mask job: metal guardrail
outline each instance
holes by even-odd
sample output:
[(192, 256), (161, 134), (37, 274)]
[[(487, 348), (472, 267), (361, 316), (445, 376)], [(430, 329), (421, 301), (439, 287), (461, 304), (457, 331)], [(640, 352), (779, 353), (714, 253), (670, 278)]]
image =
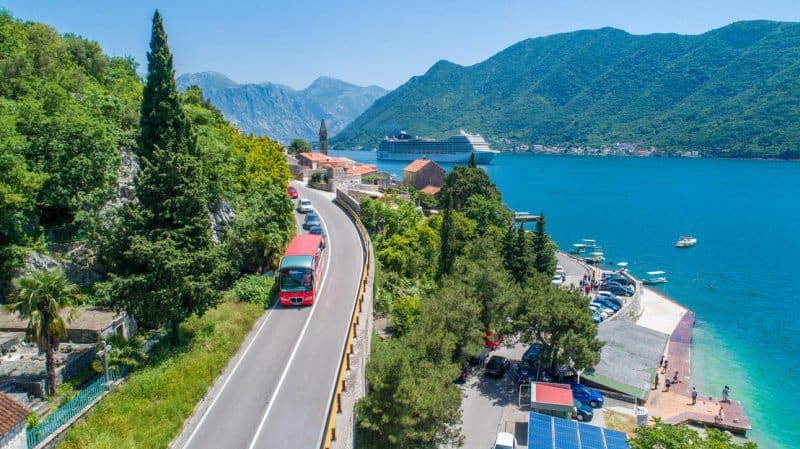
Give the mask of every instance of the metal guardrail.
[[(27, 431), (27, 445), (28, 449), (32, 449), (38, 445), (57, 430), (66, 424), (74, 417), (83, 411), (89, 404), (108, 390), (105, 376), (100, 376), (87, 387), (82, 390), (74, 397), (49, 415), (40, 423)], [(128, 374), (130, 367), (126, 365), (120, 365), (109, 370), (109, 382), (115, 382)]]
[(368, 282), (371, 245), (369, 236), (357, 213), (344, 201), (337, 197), (336, 202), (352, 219), (358, 229), (365, 253), (363, 272), (360, 282), (356, 302), (351, 319), (336, 381), (336, 385), (329, 410), (326, 428), (322, 443), (321, 449), (330, 449), (332, 441), (336, 440), (336, 415), (342, 411), (342, 392), (346, 390), (345, 379), (345, 374), (350, 368), (350, 358), (353, 351), (353, 341), (356, 336), (356, 330), (359, 323), (359, 315), (362, 309), (365, 290)]

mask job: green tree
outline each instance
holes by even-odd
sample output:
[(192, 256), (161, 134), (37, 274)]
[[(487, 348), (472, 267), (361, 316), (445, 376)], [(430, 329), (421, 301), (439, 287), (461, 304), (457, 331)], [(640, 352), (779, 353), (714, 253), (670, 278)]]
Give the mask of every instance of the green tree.
[(17, 313), (20, 318), (28, 321), (27, 330), (28, 334), (34, 337), (40, 351), (46, 354), (45, 362), (48, 379), (47, 386), (47, 393), (50, 397), (55, 394), (55, 387), (56, 379), (54, 353), (58, 348), (61, 339), (67, 335), (67, 325), (73, 316), (73, 311), (70, 307), (79, 300), (80, 294), (76, 286), (68, 282), (62, 270), (48, 272), (44, 271), (34, 271), (23, 277), (15, 279), (13, 283), (15, 289), (10, 294), (11, 302), (5, 306), (9, 311)]
[(418, 352), (405, 345), (403, 339), (397, 338), (383, 342), (377, 341), (373, 348), (366, 374), (370, 393), (356, 403), (357, 417), (356, 442), (359, 447), (381, 449), (435, 449), (445, 445), (458, 445), (462, 441), (457, 425), (460, 421), (460, 394), (452, 382), (458, 372), (453, 364), (444, 368), (420, 356)]
[(476, 167), (473, 168), (456, 165), (452, 171), (445, 178), (444, 183), (439, 195), (443, 204), (449, 203), (452, 208), (459, 211), (463, 208), (469, 198), (474, 195), (480, 195), (487, 199), (492, 200), (501, 201), (501, 194), (500, 192), (483, 169)]
[(542, 343), (545, 362), (549, 364), (550, 374), (557, 374), (559, 367), (569, 363), (577, 371), (593, 367), (600, 361), (600, 351), (603, 345), (597, 338), (597, 325), (592, 321), (587, 306), (587, 299), (573, 289), (563, 289), (551, 286), (539, 287), (533, 282), (529, 282), (519, 295), (511, 326), (514, 331), (519, 332), (521, 342), (530, 344), (535, 342)]
[(438, 265), (437, 276), (440, 277), (444, 275), (450, 274), (457, 254), (455, 247), (456, 246), (455, 235), (453, 227), (453, 211), (451, 207), (451, 201), (446, 198), (440, 233), (440, 252), (438, 260)]
[(474, 152), (472, 152), (468, 163), (468, 168), (477, 168), (477, 166), (476, 157)]
[(669, 425), (656, 418), (654, 426), (646, 426), (638, 428), (634, 437), (629, 440), (630, 449), (682, 449), (686, 448), (699, 449), (757, 449), (757, 444), (749, 441), (738, 444), (733, 441), (731, 436), (717, 429), (709, 428), (705, 429), (707, 435), (704, 439), (697, 431), (685, 425)]
[(529, 234), (525, 231), (523, 223), (516, 228), (510, 226), (506, 232), (503, 244), (504, 266), (518, 284), (522, 285), (526, 283), (534, 272), (536, 272), (534, 247), (532, 239)]
[(300, 138), (295, 138), (291, 143), (288, 149), (289, 154), (295, 155), (300, 153), (309, 152), (313, 151), (312, 145), (304, 139)]
[(557, 263), (555, 252), (556, 248), (545, 231), (545, 217), (542, 211), (536, 223), (536, 229), (534, 239), (535, 265), (536, 269), (539, 273), (548, 274), (554, 273)]
[(122, 211), (123, 220), (114, 259), (109, 260), (113, 283), (112, 291), (116, 302), (137, 317), (152, 325), (168, 324), (171, 328), (173, 345), (179, 344), (179, 324), (192, 314), (201, 315), (220, 300), (219, 290), (224, 279), (231, 274), (231, 267), (212, 239), (206, 198), (207, 190), (191, 126), (179, 104), (172, 59), (160, 14), (156, 11), (153, 18), (153, 27), (148, 60), (148, 73), (141, 114), (141, 167), (135, 179), (138, 202), (128, 203)]

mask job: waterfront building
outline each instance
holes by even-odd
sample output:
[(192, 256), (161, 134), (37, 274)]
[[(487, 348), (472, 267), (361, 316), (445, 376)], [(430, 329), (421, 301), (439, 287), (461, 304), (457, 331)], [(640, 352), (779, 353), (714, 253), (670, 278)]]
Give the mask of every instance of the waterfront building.
[(403, 183), (414, 187), (420, 191), (427, 186), (440, 187), (444, 184), (445, 170), (432, 160), (426, 158), (422, 158), (414, 161), (403, 169)]

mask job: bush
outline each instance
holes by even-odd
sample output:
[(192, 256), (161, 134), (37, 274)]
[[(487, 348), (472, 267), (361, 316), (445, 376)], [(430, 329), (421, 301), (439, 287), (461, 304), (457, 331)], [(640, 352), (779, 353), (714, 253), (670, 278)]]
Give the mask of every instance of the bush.
[(233, 291), (239, 301), (268, 305), (273, 292), (274, 282), (274, 278), (264, 275), (253, 274), (244, 276), (239, 279), (234, 283)]
[(310, 182), (315, 183), (327, 183), (327, 175), (323, 173), (318, 172), (311, 175)]

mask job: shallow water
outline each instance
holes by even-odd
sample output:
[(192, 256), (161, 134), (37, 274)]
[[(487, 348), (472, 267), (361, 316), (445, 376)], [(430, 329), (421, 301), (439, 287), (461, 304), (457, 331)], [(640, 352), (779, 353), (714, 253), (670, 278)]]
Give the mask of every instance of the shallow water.
[[(656, 288), (696, 312), (696, 326), (694, 331), (692, 381), (703, 395), (719, 396), (724, 385), (730, 385), (732, 399), (742, 400), (754, 430), (748, 434), (762, 449), (800, 448), (800, 426), (796, 425), (793, 407), (800, 403), (797, 368), (800, 363), (800, 290), (793, 282), (800, 282), (794, 263), (800, 254), (800, 164), (793, 162), (701, 159), (540, 156), (521, 154), (501, 154), (485, 168), (502, 192), (505, 202), (516, 211), (544, 212), (548, 231), (563, 250), (584, 238), (596, 239), (610, 262), (628, 261), (631, 272), (640, 275), (653, 270), (666, 270), (669, 282)], [(375, 152), (332, 152), (359, 161), (375, 163)], [(680, 250), (674, 245), (680, 235), (691, 235), (698, 238), (697, 246)], [(405, 163), (380, 163), (379, 168), (401, 176)]]

